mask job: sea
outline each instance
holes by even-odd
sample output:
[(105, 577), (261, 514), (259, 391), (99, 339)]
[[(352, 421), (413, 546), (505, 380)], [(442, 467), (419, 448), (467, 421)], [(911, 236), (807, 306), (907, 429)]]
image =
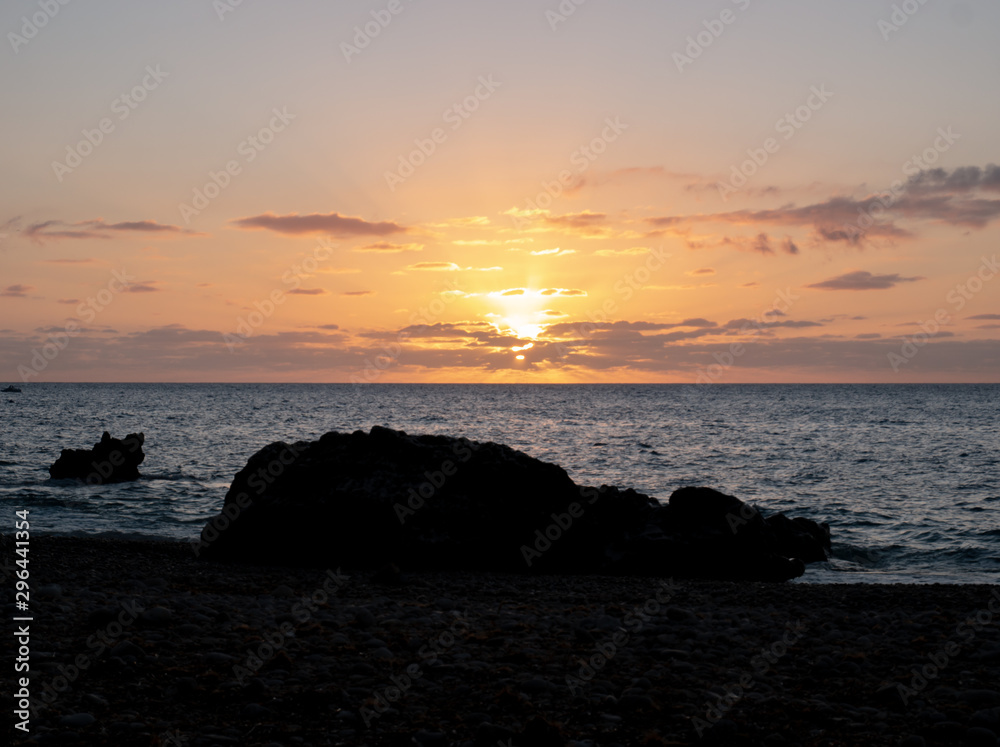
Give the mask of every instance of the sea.
[[(234, 475), (258, 449), (274, 441), (313, 440), (330, 431), (350, 432), (379, 425), (417, 434), (440, 434), (503, 443), (539, 459), (560, 464), (578, 484), (629, 486), (665, 502), (680, 486), (709, 486), (748, 501), (763, 510), (829, 522), (834, 540), (831, 560), (809, 566), (802, 583), (997, 583), (1000, 578), (1000, 385), (519, 385), (59, 384), (33, 383), (18, 394), (0, 394), (0, 532), (12, 531), (16, 510), (28, 510), (33, 534), (183, 540), (194, 540), (207, 519), (218, 512)], [(106, 429), (117, 437), (143, 431), (147, 455), (137, 482), (92, 487), (49, 477), (48, 469), (63, 449), (91, 447)]]

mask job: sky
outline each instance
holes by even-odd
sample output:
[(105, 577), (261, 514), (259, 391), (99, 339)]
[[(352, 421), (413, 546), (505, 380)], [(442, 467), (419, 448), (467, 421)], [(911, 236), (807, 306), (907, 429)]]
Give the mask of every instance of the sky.
[(1000, 382), (1000, 153), (1000, 5), (986, 0), (627, 2), (600, 0), (377, 0), (373, 2), (149, 0), (9, 0), (0, 11), (0, 132), (0, 381), (473, 383)]

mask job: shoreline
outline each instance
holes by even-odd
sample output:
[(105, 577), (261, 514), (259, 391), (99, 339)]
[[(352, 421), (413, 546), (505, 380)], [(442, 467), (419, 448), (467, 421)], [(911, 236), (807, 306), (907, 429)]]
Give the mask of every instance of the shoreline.
[[(7, 726), (19, 743), (267, 745), (399, 744), (403, 738), (436, 745), (566, 744), (590, 738), (596, 744), (649, 744), (894, 745), (911, 735), (935, 744), (961, 744), (1000, 730), (1000, 590), (992, 585), (747, 583), (596, 576), (529, 576), (465, 572), (423, 572), (383, 578), (370, 571), (249, 566), (202, 561), (182, 542), (38, 536), (31, 539), (31, 697), (54, 699), (31, 718), (31, 740)], [(13, 667), (5, 666), (0, 681), (8, 692)], [(931, 674), (921, 686), (912, 668)], [(81, 664), (63, 692), (54, 691)], [(4, 591), (6, 609), (12, 608), (13, 591)]]

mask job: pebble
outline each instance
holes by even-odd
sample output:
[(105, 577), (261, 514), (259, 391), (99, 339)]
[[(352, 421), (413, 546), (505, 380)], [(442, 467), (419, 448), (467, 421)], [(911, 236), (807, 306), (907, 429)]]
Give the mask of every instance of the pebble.
[(957, 695), (959, 701), (976, 707), (989, 706), (995, 706), (1000, 704), (1000, 691), (988, 689), (961, 690)]
[(259, 718), (265, 718), (271, 714), (271, 710), (257, 703), (249, 703), (242, 708), (240, 713), (241, 717), (250, 719)]
[(376, 621), (376, 617), (371, 611), (364, 607), (353, 607), (348, 610), (360, 627), (367, 629), (375, 625)]
[(997, 736), (992, 730), (980, 727), (972, 727), (967, 730), (965, 737), (966, 743), (972, 747), (994, 747), (997, 743)]
[(68, 715), (61, 717), (58, 722), (60, 726), (75, 728), (80, 728), (90, 726), (96, 722), (96, 718), (91, 713), (75, 713), (77, 714)]
[(126, 640), (119, 643), (112, 648), (110, 652), (112, 656), (139, 658), (145, 656), (145, 652), (138, 646), (130, 641)]

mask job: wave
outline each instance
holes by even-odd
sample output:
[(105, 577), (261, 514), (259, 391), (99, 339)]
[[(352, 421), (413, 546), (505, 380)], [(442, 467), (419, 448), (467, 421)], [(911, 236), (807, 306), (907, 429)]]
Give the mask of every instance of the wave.
[(55, 531), (49, 532), (41, 531), (33, 533), (39, 536), (60, 537), (73, 537), (77, 538), (159, 542), (172, 542), (185, 541), (174, 538), (134, 531), (127, 531), (107, 530), (91, 532), (83, 530), (69, 530), (65, 531)]
[(173, 472), (175, 473), (151, 474), (142, 474), (139, 479), (140, 482), (153, 481), (181, 481), (194, 479), (181, 472)]

